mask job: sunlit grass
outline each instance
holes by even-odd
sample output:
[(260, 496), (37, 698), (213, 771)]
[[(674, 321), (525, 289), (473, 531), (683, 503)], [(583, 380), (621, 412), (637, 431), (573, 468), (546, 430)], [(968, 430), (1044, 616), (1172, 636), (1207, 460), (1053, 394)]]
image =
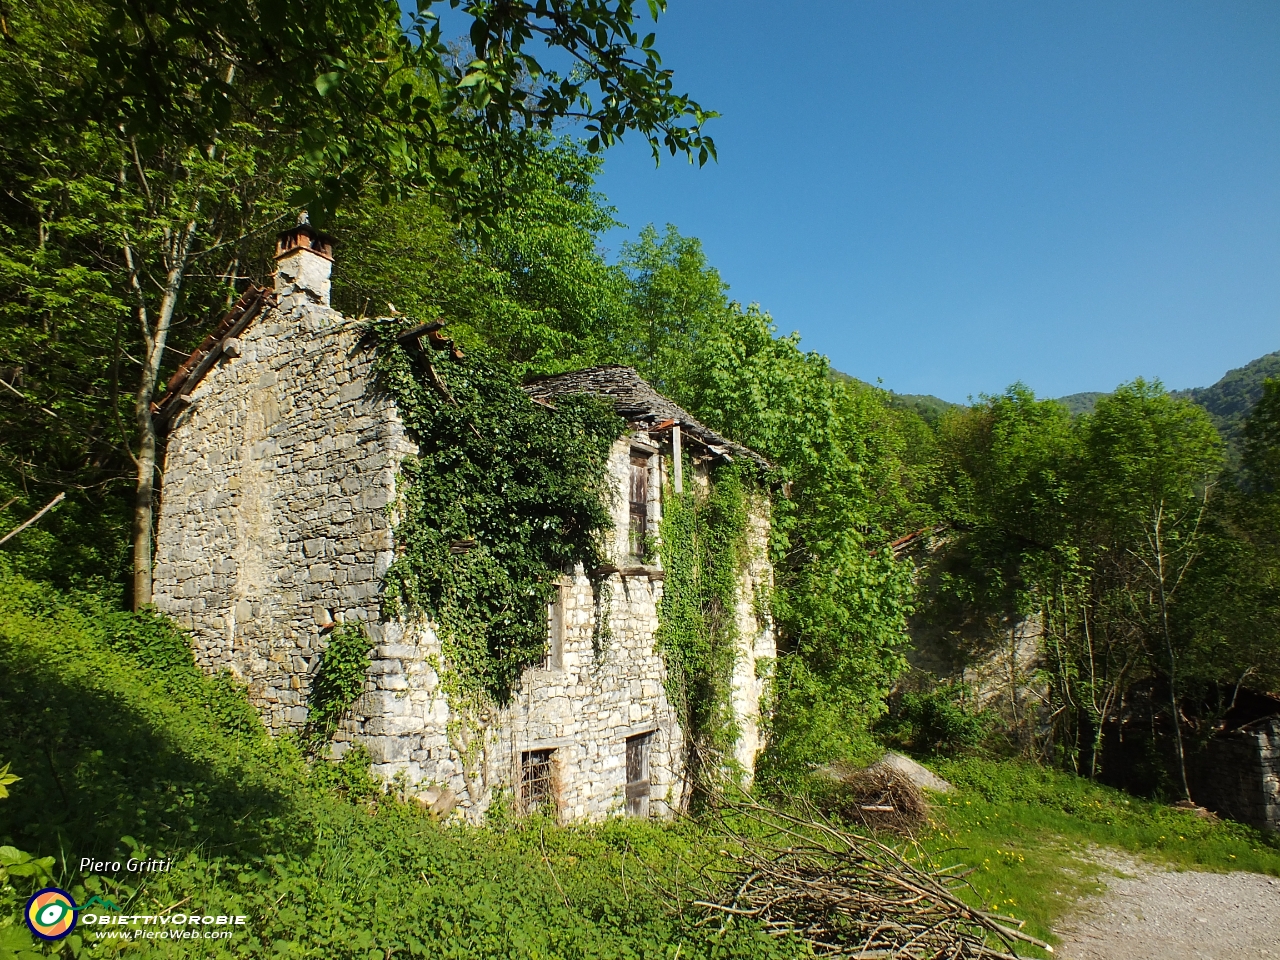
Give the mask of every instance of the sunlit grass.
[(1232, 822), (1204, 819), (1169, 806), (1140, 799), (1065, 773), (1016, 762), (967, 759), (937, 762), (932, 766), (959, 789), (952, 793), (935, 796), (930, 826), (914, 839), (918, 855), (937, 867), (963, 863), (972, 870), (964, 896), (974, 905), (1026, 921), (1026, 932), (1053, 941), (1052, 930), (1082, 897), (1103, 891), (1108, 870), (1097, 862), (1096, 848), (1114, 848), (1153, 863), (1178, 869), (1247, 870), (1280, 876), (1280, 839)]

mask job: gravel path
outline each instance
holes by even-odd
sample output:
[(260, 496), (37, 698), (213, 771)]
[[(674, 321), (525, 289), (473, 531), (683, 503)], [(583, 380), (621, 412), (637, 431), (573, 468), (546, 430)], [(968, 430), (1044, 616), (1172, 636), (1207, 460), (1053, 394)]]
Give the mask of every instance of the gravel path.
[(1176, 872), (1128, 858), (1113, 851), (1097, 851), (1096, 860), (1102, 866), (1120, 872), (1121, 876), (1105, 878), (1106, 893), (1082, 903), (1080, 912), (1069, 919), (1058, 932), (1063, 942), (1054, 952), (1067, 960), (1254, 960), (1259, 957), (1280, 960), (1280, 879), (1249, 873)]

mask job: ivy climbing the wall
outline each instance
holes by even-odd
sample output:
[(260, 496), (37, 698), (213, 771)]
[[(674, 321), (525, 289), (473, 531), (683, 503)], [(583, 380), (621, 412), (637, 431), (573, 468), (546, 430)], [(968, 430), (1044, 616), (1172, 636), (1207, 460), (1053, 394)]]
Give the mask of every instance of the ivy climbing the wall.
[(308, 701), (308, 725), (312, 731), (326, 739), (332, 732), (340, 716), (351, 707), (364, 690), (365, 679), (370, 665), (370, 640), (361, 624), (348, 622), (336, 626), (322, 654)]
[(580, 562), (588, 569), (601, 565), (602, 533), (611, 526), (605, 465), (610, 447), (626, 426), (607, 402), (586, 395), (557, 398), (554, 407), (534, 403), (508, 374), (487, 357), (473, 353), (464, 358), (425, 353), (398, 340), (399, 328), (386, 320), (373, 327), (378, 341), (377, 373), (380, 385), (395, 398), (401, 416), (420, 453), (403, 461), (396, 533), (399, 553), (386, 577), (383, 613), (421, 615), (438, 625), (451, 692), (468, 697), (486, 695), (505, 703), (523, 669), (544, 659), (547, 639), (547, 605), (553, 598), (556, 578)]
[(733, 745), (739, 736), (731, 701), (732, 675), (739, 640), (735, 614), (740, 574), (747, 560), (748, 482), (737, 463), (715, 468), (708, 491), (698, 490), (695, 482), (683, 494), (666, 493), (660, 533), (662, 561), (666, 576), (656, 641), (667, 663), (667, 695), (678, 711), (695, 768), (723, 767), (731, 762)]

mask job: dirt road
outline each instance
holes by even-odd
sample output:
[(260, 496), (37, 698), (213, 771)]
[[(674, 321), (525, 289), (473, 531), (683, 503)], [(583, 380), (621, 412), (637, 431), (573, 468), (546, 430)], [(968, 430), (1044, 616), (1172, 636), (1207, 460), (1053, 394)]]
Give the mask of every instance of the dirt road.
[(1259, 957), (1280, 960), (1280, 879), (1249, 873), (1176, 872), (1137, 861), (1111, 851), (1099, 852), (1097, 862), (1120, 875), (1104, 875), (1107, 892), (1081, 904), (1081, 908), (1058, 932), (1063, 941), (1054, 953), (1066, 960), (1254, 960)]

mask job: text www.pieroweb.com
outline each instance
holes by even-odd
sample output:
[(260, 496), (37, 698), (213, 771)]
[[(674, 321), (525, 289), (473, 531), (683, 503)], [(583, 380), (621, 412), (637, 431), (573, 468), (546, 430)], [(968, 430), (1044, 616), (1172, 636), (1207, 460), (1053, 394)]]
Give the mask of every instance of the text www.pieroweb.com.
[(155, 939), (230, 939), (235, 931), (231, 930), (166, 930), (117, 928), (117, 929), (95, 931), (99, 940), (111, 939), (130, 940)]

